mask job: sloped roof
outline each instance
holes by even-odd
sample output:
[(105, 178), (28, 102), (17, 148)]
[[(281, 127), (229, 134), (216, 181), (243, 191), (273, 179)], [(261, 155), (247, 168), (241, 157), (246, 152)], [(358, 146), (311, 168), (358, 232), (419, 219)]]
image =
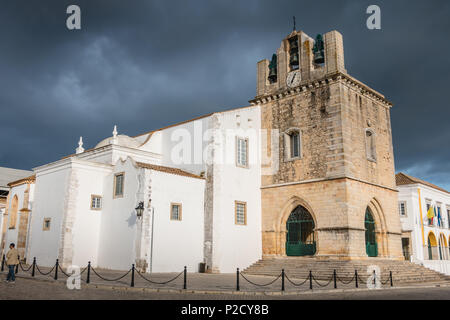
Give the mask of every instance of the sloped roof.
[(204, 179), (204, 178), (200, 176), (180, 169), (176, 168), (169, 167), (151, 164), (144, 163), (140, 162), (136, 162), (136, 165), (139, 167), (154, 170), (172, 174), (183, 176), (200, 179)]
[(450, 193), (450, 192), (431, 183), (415, 177), (413, 177), (404, 173), (401, 172), (396, 174), (396, 184), (397, 186), (401, 185), (418, 184), (422, 184), (438, 190), (446, 193)]
[(3, 167), (0, 167), (0, 188), (8, 188), (8, 183), (22, 179), (27, 177), (33, 174), (33, 172), (32, 171), (16, 169)]
[(8, 183), (8, 186), (11, 187), (19, 185), (26, 183), (35, 183), (36, 176), (34, 175), (33, 175)]

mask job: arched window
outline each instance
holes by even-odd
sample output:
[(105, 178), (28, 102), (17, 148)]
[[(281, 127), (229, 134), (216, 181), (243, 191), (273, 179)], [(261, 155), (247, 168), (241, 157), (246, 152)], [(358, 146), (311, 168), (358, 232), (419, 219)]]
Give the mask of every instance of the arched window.
[(367, 159), (371, 160), (372, 161), (376, 161), (376, 150), (375, 135), (374, 131), (370, 129), (366, 129), (365, 134), (366, 151)]
[(18, 198), (16, 194), (12, 199), (11, 206), (9, 225), (9, 229), (14, 229), (16, 225), (17, 220), (18, 206)]
[[(437, 260), (437, 258), (436, 254), (437, 242), (436, 238), (433, 232), (429, 232), (427, 239), (428, 245), (427, 243), (428, 251), (428, 259), (432, 261), (434, 256)], [(434, 255), (433, 253), (434, 251)]]
[(294, 159), (301, 158), (301, 134), (300, 129), (296, 128), (291, 128), (285, 132), (284, 136), (285, 158), (288, 160)]

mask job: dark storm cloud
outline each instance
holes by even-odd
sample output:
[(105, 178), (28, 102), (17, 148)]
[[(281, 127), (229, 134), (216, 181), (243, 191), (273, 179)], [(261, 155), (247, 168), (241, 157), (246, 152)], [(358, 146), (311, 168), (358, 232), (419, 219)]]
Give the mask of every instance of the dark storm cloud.
[[(113, 125), (118, 124), (119, 132), (133, 135), (207, 113), (245, 105), (255, 95), (256, 79), (256, 62), (272, 55), (292, 28), (292, 15), (297, 17), (297, 27), (312, 36), (336, 29), (344, 35), (346, 67), (349, 73), (385, 95), (394, 103), (392, 122), (397, 170), (405, 171), (450, 189), (450, 113), (446, 96), (450, 67), (448, 34), (450, 30), (450, 4), (446, 1), (424, 1), (413, 3), (406, 1), (376, 1), (382, 11), (382, 30), (372, 31), (365, 28), (367, 1), (105, 1), (54, 1), (0, 1), (0, 132), (2, 139), (0, 166), (29, 168), (55, 160), (74, 151), (80, 134), (84, 137), (86, 147), (91, 147), (111, 133)], [(66, 9), (69, 4), (78, 4), (82, 11), (82, 31), (70, 31), (65, 27)]]

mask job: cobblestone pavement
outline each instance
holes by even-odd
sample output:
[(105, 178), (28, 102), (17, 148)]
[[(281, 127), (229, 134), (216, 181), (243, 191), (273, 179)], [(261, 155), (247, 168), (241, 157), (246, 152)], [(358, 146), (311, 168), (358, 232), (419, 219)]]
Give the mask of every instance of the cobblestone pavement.
[(68, 290), (64, 282), (47, 280), (43, 280), (24, 278), (19, 277), (14, 284), (6, 283), (2, 280), (0, 284), (0, 300), (33, 299), (47, 299), (51, 300), (55, 299), (74, 300), (82, 299), (91, 300), (101, 299), (114, 300), (169, 300), (173, 299), (182, 300), (199, 300), (203, 299), (216, 300), (261, 300), (274, 299), (291, 300), (295, 299), (302, 300), (317, 300), (328, 299), (332, 300), (383, 299), (418, 299), (441, 300), (450, 300), (450, 287), (415, 287), (396, 289), (364, 290), (344, 291), (335, 292), (331, 291), (316, 291), (299, 294), (275, 295), (255, 295), (216, 293), (218, 294), (205, 294), (191, 293), (188, 291), (184, 293), (176, 292), (147, 292), (141, 289), (135, 288), (118, 288), (114, 289), (96, 288), (95, 285), (82, 285), (80, 290)]
[[(236, 291), (236, 274), (213, 274), (187, 273), (187, 289), (191, 290), (212, 291)], [(135, 271), (135, 288), (171, 289), (176, 290), (183, 289), (183, 272), (177, 273), (163, 273), (145, 274), (141, 275)], [(239, 283), (241, 292), (281, 292), (281, 278), (266, 276), (241, 275)], [(117, 287), (130, 287), (131, 279), (131, 272), (113, 270), (91, 269), (90, 276), (90, 284), (99, 285), (105, 285)], [(297, 285), (293, 285), (286, 277), (285, 284), (285, 293), (310, 292), (310, 283), (309, 279), (288, 279)], [(313, 280), (312, 283), (313, 290), (334, 290), (334, 282), (331, 274), (329, 280)], [(54, 269), (45, 267), (41, 267), (36, 271), (35, 279), (50, 280), (54, 278)], [(344, 281), (344, 284), (338, 279), (336, 284), (338, 289), (355, 289), (356, 285), (355, 281)], [(17, 276), (22, 277), (31, 277), (31, 269), (25, 266), (19, 269)], [(358, 289), (367, 289), (366, 280), (368, 275), (362, 275), (358, 283)], [(389, 275), (381, 275), (382, 287), (386, 288), (390, 287)], [(65, 282), (68, 276), (62, 270), (58, 270), (58, 281)], [(83, 272), (81, 276), (82, 283), (86, 283), (87, 275), (87, 270), (81, 269)], [(175, 278), (175, 280), (164, 284), (157, 284), (147, 281), (161, 282), (165, 282)], [(394, 286), (406, 286), (406, 284), (397, 284), (394, 277)], [(121, 278), (116, 281), (106, 281), (109, 279), (117, 279)], [(417, 285), (430, 285), (430, 283), (422, 283)], [(48, 273), (48, 275), (43, 275), (39, 273)], [(450, 286), (450, 281), (446, 283)]]

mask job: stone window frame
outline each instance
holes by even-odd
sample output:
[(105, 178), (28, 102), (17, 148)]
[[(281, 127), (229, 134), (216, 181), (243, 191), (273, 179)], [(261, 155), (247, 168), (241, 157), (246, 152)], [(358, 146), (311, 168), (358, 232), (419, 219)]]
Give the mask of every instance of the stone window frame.
[[(366, 156), (367, 160), (374, 162), (377, 162), (376, 151), (377, 150), (376, 145), (376, 134), (374, 130), (370, 128), (366, 128), (364, 131), (364, 138), (366, 150)], [(372, 149), (368, 149), (371, 147), (368, 144), (368, 140), (367, 133), (370, 132), (372, 141), (373, 142)]]
[[(438, 227), (440, 228), (444, 228), (443, 209), (442, 211), (443, 204), (440, 202), (436, 202), (434, 208), (435, 206), (435, 214), (436, 226)], [(439, 210), (440, 211), (441, 221), (441, 226), (439, 227), (438, 214)]]
[[(171, 202), (170, 205), (170, 220), (173, 221), (182, 221), (182, 203), (177, 203)], [(174, 218), (173, 213), (173, 209), (176, 205), (177, 206), (179, 207), (178, 212), (178, 218)]]
[[(399, 201), (399, 213), (400, 217), (406, 217), (408, 216), (407, 211), (407, 202), (405, 201)], [(404, 214), (402, 214), (402, 204), (404, 209)]]
[[(98, 195), (96, 195), (92, 194), (91, 196), (90, 209), (93, 210), (99, 211), (102, 210), (102, 206), (103, 202), (102, 196)], [(100, 203), (99, 207), (92, 205), (94, 204), (93, 200), (96, 199), (100, 199)]]
[[(43, 231), (50, 231), (51, 225), (51, 218), (44, 218), (43, 221)], [(47, 224), (48, 221), (48, 226), (46, 226)]]
[[(249, 168), (249, 138), (247, 137), (236, 136), (235, 141), (235, 158), (236, 166), (242, 168)], [(246, 154), (245, 165), (240, 163), (239, 162), (239, 156), (238, 152), (239, 150), (238, 145), (240, 140), (241, 140), (245, 141), (246, 147)]]
[[(114, 173), (113, 190), (113, 197), (114, 199), (119, 198), (123, 198), (124, 194), (125, 178), (125, 172)], [(122, 181), (122, 193), (120, 194), (116, 194), (116, 184), (117, 186), (116, 180), (118, 176), (119, 176), (121, 175), (123, 176)]]
[[(246, 226), (247, 224), (247, 202), (243, 201), (241, 201), (235, 200), (235, 225), (242, 226)], [(238, 223), (238, 207), (239, 205), (243, 205), (244, 207), (244, 223)]]
[[(302, 132), (300, 128), (296, 127), (292, 127), (288, 129), (283, 133), (284, 145), (284, 160), (287, 161), (293, 161), (301, 159), (303, 158), (302, 151)], [(292, 134), (294, 132), (298, 134), (299, 137), (298, 142), (298, 148), (299, 152), (298, 156), (292, 156), (291, 148), (291, 144)]]

